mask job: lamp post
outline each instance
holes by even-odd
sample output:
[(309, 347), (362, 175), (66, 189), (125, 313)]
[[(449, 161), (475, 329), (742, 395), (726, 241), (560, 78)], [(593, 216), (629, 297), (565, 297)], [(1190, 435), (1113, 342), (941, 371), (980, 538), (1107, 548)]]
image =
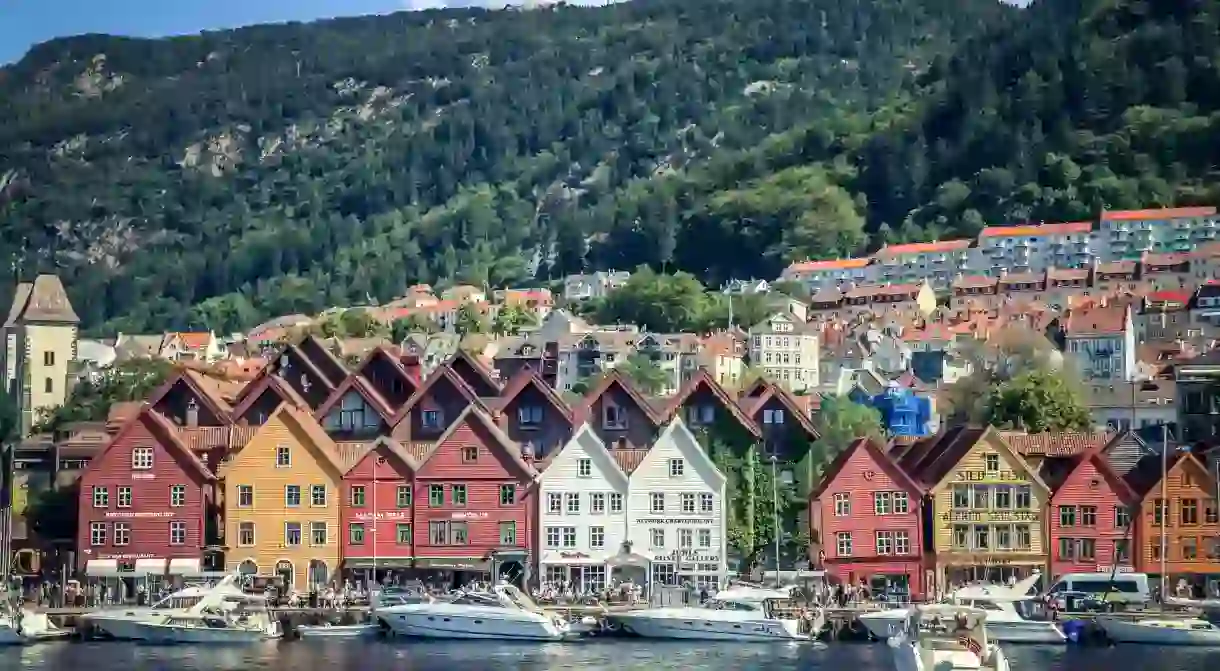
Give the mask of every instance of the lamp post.
[(772, 476), (774, 528), (776, 586), (780, 586), (780, 540), (781, 532), (778, 497), (777, 455), (773, 453), (770, 457)]

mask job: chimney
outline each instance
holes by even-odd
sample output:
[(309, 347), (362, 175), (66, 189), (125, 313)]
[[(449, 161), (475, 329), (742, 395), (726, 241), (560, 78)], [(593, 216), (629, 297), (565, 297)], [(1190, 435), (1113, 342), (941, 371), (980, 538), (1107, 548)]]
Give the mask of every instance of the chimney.
[(191, 399), (187, 404), (186, 413), (186, 424), (188, 428), (198, 428), (199, 424), (199, 413), (198, 406), (195, 400)]

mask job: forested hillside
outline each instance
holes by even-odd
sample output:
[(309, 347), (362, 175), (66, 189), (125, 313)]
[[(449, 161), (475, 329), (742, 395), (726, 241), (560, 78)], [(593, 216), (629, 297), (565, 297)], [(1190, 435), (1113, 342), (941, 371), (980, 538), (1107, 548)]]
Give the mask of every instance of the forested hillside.
[[(0, 76), (0, 251), (26, 271), (58, 269), (87, 328), (128, 332), (193, 325), (225, 330), (246, 326), (265, 316), (395, 296), (410, 282), (456, 280), (504, 284), (610, 262), (650, 261), (658, 246), (639, 247), (635, 238), (682, 219), (691, 203), (670, 201), (659, 212), (643, 208), (603, 214), (637, 189), (766, 142), (768, 137), (805, 124), (827, 128), (871, 112), (913, 83), (956, 43), (1015, 12), (993, 0), (641, 0), (599, 8), (562, 7), (533, 11), (448, 10), (245, 29), (157, 41), (91, 35), (43, 43)], [(673, 257), (672, 234), (660, 256)]]

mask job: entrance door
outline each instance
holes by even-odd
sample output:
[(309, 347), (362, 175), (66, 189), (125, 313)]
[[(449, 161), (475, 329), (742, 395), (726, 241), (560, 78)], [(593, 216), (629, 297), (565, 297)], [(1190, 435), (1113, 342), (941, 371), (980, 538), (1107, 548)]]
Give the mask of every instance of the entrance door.
[(294, 567), (291, 561), (282, 560), (276, 563), (275, 572), (280, 579), (282, 585), (285, 591), (291, 591), (294, 584)]

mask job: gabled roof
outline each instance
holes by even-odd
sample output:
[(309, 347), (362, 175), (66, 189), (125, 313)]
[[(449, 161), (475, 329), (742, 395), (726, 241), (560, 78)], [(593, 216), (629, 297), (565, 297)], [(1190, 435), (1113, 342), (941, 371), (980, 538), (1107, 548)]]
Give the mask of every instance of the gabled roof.
[(321, 422), (341, 400), (347, 393), (354, 390), (358, 394), (387, 422), (391, 421), (393, 414), (388, 403), (371, 385), (366, 379), (356, 373), (351, 373), (312, 414)]
[(908, 475), (891, 457), (880, 444), (868, 438), (857, 438), (832, 461), (822, 477), (820, 484), (810, 495), (810, 500), (817, 500), (833, 482), (855, 453), (860, 450), (866, 450), (875, 463), (900, 486), (904, 488), (913, 498), (920, 498), (928, 491)]
[[(1095, 467), (1097, 471), (1108, 483), (1116, 495), (1125, 503), (1132, 503), (1138, 500), (1138, 496), (1126, 480), (1114, 470), (1105, 455), (1109, 442), (1091, 447), (1089, 449), (1073, 458), (1073, 465), (1061, 482), (1066, 482), (1085, 464), (1091, 462)], [(1058, 494), (1057, 490), (1054, 495)]]
[(412, 473), (418, 470), (420, 462), (404, 448), (402, 444), (390, 437), (380, 437), (360, 459), (356, 460), (345, 472), (345, 476), (351, 472), (372, 454), (383, 448), (394, 458), (396, 459)]
[[(340, 360), (322, 340), (315, 335), (309, 334), (297, 344), (297, 349), (305, 359), (309, 360), (322, 375), (322, 379), (333, 389), (347, 377), (349, 372), (344, 362)], [(316, 352), (311, 356), (310, 351)]]
[(1147, 454), (1126, 477), (1126, 482), (1132, 489), (1138, 501), (1143, 501), (1150, 497), (1159, 497), (1159, 485), (1165, 476), (1176, 471), (1179, 467), (1192, 465), (1202, 471), (1208, 479), (1205, 489), (1210, 492), (1215, 490), (1214, 476), (1210, 469), (1192, 453), (1181, 449), (1171, 449), (1163, 458), (1160, 451)]
[(481, 406), (474, 404), (467, 406), (457, 418), (435, 442), (435, 447), (420, 464), (420, 468), (424, 467), (429, 460), (436, 455), (442, 445), (465, 423), (469, 421), (480, 425), (489, 433), (495, 446), (499, 448), (519, 470), (522, 477), (531, 480), (537, 476), (537, 470), (523, 458), (519, 446), (497, 426), (488, 413), (483, 410)]
[(679, 440), (687, 442), (695, 460), (701, 463), (702, 467), (709, 470), (717, 477), (717, 485), (723, 485), (727, 480), (727, 476), (719, 470), (712, 459), (680, 417), (675, 417), (667, 423), (654, 442), (651, 452), (656, 450), (656, 446), (663, 441), (670, 441), (677, 445)]
[(228, 454), (220, 469), (221, 476), (226, 477), (236, 457), (252, 442), (277, 418), (290, 427), (294, 426), (312, 442), (322, 454), (322, 460), (332, 468), (340, 477), (349, 470), (339, 457), (338, 448), (319, 423), (305, 410), (299, 409), (292, 405), (286, 403), (280, 405), (270, 416), (266, 424), (255, 433), (251, 440), (242, 445), (234, 447)]
[(683, 405), (698, 389), (701, 385), (707, 388), (721, 402), (722, 406), (748, 430), (755, 437), (761, 437), (761, 430), (757, 423), (743, 411), (741, 407), (732, 399), (721, 385), (716, 382), (705, 367), (700, 366), (696, 372), (669, 402), (660, 415), (667, 421), (679, 413)]
[(147, 401), (148, 407), (154, 407), (162, 401), (179, 382), (183, 383), (193, 390), (196, 396), (218, 420), (226, 424), (232, 421), (232, 410), (226, 401), (215, 394), (216, 387), (201, 380), (198, 373), (189, 369), (179, 368), (157, 389), (150, 396)]
[(282, 403), (289, 403), (301, 408), (308, 408), (308, 404), (293, 387), (277, 375), (264, 369), (256, 380), (245, 387), (240, 395), (238, 404), (233, 407), (231, 416), (236, 419), (244, 415), (261, 396), (269, 388), (278, 395)]
[(614, 386), (621, 388), (637, 405), (654, 426), (660, 428), (664, 423), (664, 419), (640, 392), (617, 369), (613, 369), (603, 377), (595, 387), (589, 390), (573, 409), (573, 418), (575, 422), (583, 422), (587, 420), (592, 411), (593, 405)]
[(572, 436), (560, 449), (556, 450), (539, 465), (538, 470), (543, 473), (547, 468), (573, 445), (578, 443), (585, 449), (586, 453), (593, 452), (598, 452), (604, 455), (605, 461), (609, 466), (608, 470), (618, 475), (621, 479), (622, 484), (627, 485), (629, 481), (629, 473), (625, 471), (613, 453), (607, 449), (604, 443), (588, 423), (582, 423)]
[(105, 447), (90, 460), (88, 473), (101, 466), (104, 462), (103, 458), (114, 446), (119, 444), (137, 424), (143, 424), (154, 438), (165, 448), (180, 455), (188, 466), (199, 474), (203, 480), (212, 481), (216, 479), (215, 475), (181, 439), (176, 428), (146, 403), (139, 413), (131, 417)]
[(945, 485), (962, 460), (976, 444), (985, 442), (1009, 455), (1011, 461), (1017, 469), (1025, 472), (1031, 483), (1036, 485), (1049, 496), (1050, 489), (1037, 473), (1029, 465), (1002, 437), (994, 427), (989, 426), (983, 429), (967, 429), (959, 433), (956, 440), (938, 457), (932, 458), (917, 479), (930, 490), (939, 489)]
[(498, 403), (498, 408), (504, 408), (528, 387), (532, 386), (541, 392), (563, 416), (572, 424), (572, 409), (556, 392), (551, 386), (545, 383), (531, 367), (525, 366), (515, 374), (510, 379), (501, 391)]
[[(462, 378), (461, 372), (458, 370), (458, 366), (467, 366), (480, 382), (485, 383), (494, 394), (498, 394), (501, 390), (501, 385), (486, 366), (469, 352), (459, 346), (446, 364), (451, 368)], [(468, 386), (474, 387), (468, 383)]]
[(756, 398), (766, 392), (768, 388), (774, 386), (765, 376), (760, 375), (747, 387), (739, 393), (739, 398)]
[[(291, 382), (284, 377), (281, 368), (281, 361), (290, 353), (295, 354), (295, 359), (301, 363), (328, 391), (333, 391), (334, 385), (329, 379), (318, 367), (311, 358), (307, 355), (295, 344), (288, 343), (273, 357), (269, 361), (262, 371), (262, 375), (279, 375), (284, 382), (295, 389)], [(240, 405), (249, 394), (240, 395), (238, 401)], [(300, 393), (296, 394), (300, 399)]]
[(793, 415), (812, 438), (816, 439), (820, 438), (820, 434), (808, 412), (804, 411), (789, 391), (777, 385), (771, 384), (761, 395), (754, 399), (748, 415), (752, 417), (768, 402), (773, 398), (778, 399), (781, 404)]
[(418, 386), (420, 381), (413, 376), (404, 365), (400, 354), (401, 350), (396, 347), (392, 348), (385, 345), (380, 345), (370, 350), (364, 359), (355, 369), (355, 373), (369, 379), (364, 370), (375, 359), (380, 358), (387, 361), (395, 371), (406, 381), (410, 383), (413, 388)]
[(422, 383), (403, 406), (392, 418), (390, 422), (391, 426), (395, 426), (408, 416), (411, 411), (441, 379), (445, 379), (452, 383), (468, 400), (470, 404), (477, 404), (480, 408), (484, 407), (482, 402), (475, 393), (458, 374), (446, 364), (442, 364), (435, 369)]

